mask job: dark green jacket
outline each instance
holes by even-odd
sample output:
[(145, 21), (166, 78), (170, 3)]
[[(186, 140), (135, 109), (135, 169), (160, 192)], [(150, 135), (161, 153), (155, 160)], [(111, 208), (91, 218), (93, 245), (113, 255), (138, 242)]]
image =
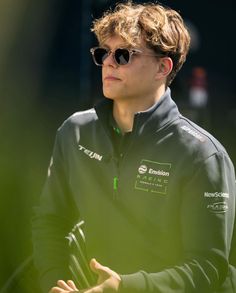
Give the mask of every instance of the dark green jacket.
[(33, 221), (33, 235), (35, 260), (45, 292), (52, 287), (57, 279), (68, 279), (68, 251), (65, 236), (79, 218), (85, 221), (85, 231), (88, 257), (94, 257), (104, 265), (121, 274), (122, 280), (121, 292), (191, 293), (234, 292), (231, 277), (233, 269), (229, 262), (232, 240), (235, 212), (235, 176), (233, 166), (224, 148), (214, 137), (181, 115), (171, 97), (169, 88), (158, 103), (147, 111), (135, 114), (133, 130), (123, 150), (117, 153), (114, 147), (109, 119), (112, 108), (112, 101), (104, 100), (94, 109), (76, 113), (64, 122), (58, 131), (48, 176), (40, 202)]

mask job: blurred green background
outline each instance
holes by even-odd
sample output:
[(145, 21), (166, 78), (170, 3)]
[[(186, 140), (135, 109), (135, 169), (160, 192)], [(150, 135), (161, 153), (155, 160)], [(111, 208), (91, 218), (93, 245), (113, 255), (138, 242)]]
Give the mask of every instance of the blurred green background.
[[(56, 130), (67, 116), (76, 111), (91, 107), (102, 95), (100, 85), (100, 70), (92, 64), (89, 48), (97, 44), (90, 30), (91, 21), (102, 14), (103, 10), (114, 5), (115, 1), (97, 0), (42, 0), (38, 1), (24, 0), (0, 0), (0, 161), (0, 225), (1, 230), (0, 253), (0, 288), (15, 269), (31, 252), (31, 240), (30, 221), (33, 207), (37, 202), (45, 179)], [(197, 1), (166, 1), (161, 2), (179, 10), (189, 25), (193, 39), (193, 45), (187, 61), (172, 87), (173, 96), (184, 114), (198, 122), (216, 136), (227, 149), (234, 163), (236, 163), (236, 128), (235, 61), (232, 45), (232, 38), (234, 34), (233, 1), (215, 2)], [(190, 103), (190, 89), (197, 82), (192, 75), (193, 69), (200, 67), (205, 74), (204, 80), (200, 82), (208, 97), (206, 105), (197, 106)]]

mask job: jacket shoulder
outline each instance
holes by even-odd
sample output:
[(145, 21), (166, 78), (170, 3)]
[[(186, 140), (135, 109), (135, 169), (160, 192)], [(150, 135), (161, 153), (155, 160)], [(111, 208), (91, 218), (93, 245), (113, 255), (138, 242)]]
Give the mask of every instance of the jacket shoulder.
[(182, 146), (187, 150), (194, 156), (201, 157), (201, 159), (205, 159), (217, 153), (221, 153), (227, 155), (228, 155), (224, 147), (214, 136), (204, 129), (190, 120), (183, 116), (181, 116), (178, 122), (177, 129), (180, 139)]
[(94, 109), (95, 108), (93, 108), (83, 111), (79, 111), (74, 113), (65, 120), (58, 129), (59, 133), (60, 132), (68, 131), (70, 129), (79, 128), (86, 125), (90, 124), (96, 121), (97, 119), (97, 115)]
[(79, 126), (87, 124), (97, 120), (97, 115), (94, 108), (89, 109), (84, 111), (79, 111), (74, 113), (69, 117), (65, 120), (61, 127), (63, 127), (68, 124), (70, 125)]
[(56, 136), (58, 141), (62, 143), (66, 143), (66, 144), (70, 141), (72, 142), (79, 141), (81, 136), (81, 133), (90, 133), (91, 129), (94, 128), (98, 119), (97, 115), (94, 109), (93, 108), (83, 111), (75, 112), (65, 120), (57, 130), (57, 134)]

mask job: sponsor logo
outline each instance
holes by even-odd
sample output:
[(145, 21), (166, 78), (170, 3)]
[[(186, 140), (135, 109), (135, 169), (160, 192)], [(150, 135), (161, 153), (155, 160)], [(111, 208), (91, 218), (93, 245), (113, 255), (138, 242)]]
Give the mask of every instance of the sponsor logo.
[(151, 168), (149, 170), (149, 174), (152, 174), (162, 176), (167, 176), (168, 177), (169, 176), (169, 172), (166, 172), (162, 170), (155, 170)]
[(210, 204), (207, 206), (207, 210), (208, 208), (211, 212), (216, 213), (224, 213), (228, 210), (228, 206), (226, 202), (218, 202), (216, 203)]
[(199, 140), (199, 141), (204, 142), (205, 140), (203, 136), (198, 133), (198, 132), (194, 130), (189, 127), (185, 126), (182, 126), (181, 128), (188, 133)]
[(148, 169), (146, 165), (141, 165), (138, 170), (139, 174), (145, 174), (146, 173)]
[(141, 165), (138, 169), (139, 174), (146, 174), (148, 171), (148, 174), (163, 176), (169, 176), (169, 172), (167, 172), (163, 170), (156, 170), (151, 168), (147, 169), (149, 168), (145, 165)]
[(80, 145), (78, 145), (80, 151), (81, 151), (86, 155), (92, 159), (94, 159), (100, 161), (102, 160), (103, 156), (96, 153), (90, 150), (85, 148), (84, 146)]
[(204, 197), (209, 198), (229, 198), (229, 194), (228, 193), (220, 192), (215, 192), (213, 193), (209, 192), (205, 192), (204, 195)]
[(161, 163), (143, 159), (140, 163), (140, 166), (138, 167), (135, 184), (135, 189), (144, 191), (149, 192), (163, 194), (167, 194), (168, 178), (170, 175), (171, 164), (169, 163)]

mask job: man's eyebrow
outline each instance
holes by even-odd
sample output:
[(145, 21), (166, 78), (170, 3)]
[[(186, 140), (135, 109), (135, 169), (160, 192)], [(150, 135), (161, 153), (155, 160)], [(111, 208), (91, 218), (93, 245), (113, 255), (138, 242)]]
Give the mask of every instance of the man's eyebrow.
[[(131, 45), (126, 43), (122, 44), (120, 44), (113, 49), (124, 48), (131, 48)], [(105, 43), (99, 45), (102, 47), (106, 47), (105, 48), (111, 49), (110, 46)]]

